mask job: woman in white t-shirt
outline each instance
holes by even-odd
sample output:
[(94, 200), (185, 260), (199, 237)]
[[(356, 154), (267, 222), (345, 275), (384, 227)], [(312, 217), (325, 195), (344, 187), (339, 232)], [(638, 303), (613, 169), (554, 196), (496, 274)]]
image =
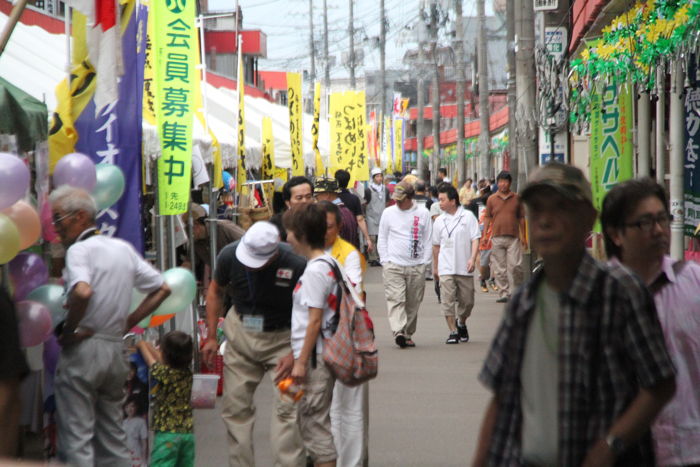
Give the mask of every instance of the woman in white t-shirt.
[(331, 264), (336, 261), (324, 252), (326, 227), (326, 212), (314, 204), (299, 206), (286, 212), (283, 219), (288, 241), (297, 253), (305, 257), (308, 263), (294, 290), (292, 316), (291, 341), (294, 358), (294, 364), (291, 375), (297, 383), (304, 385), (304, 395), (299, 402), (299, 426), (306, 450), (317, 466), (335, 466), (337, 455), (331, 430), (330, 409), (335, 380), (322, 361), (323, 339), (331, 336), (337, 323), (335, 309), (337, 298), (337, 285)]

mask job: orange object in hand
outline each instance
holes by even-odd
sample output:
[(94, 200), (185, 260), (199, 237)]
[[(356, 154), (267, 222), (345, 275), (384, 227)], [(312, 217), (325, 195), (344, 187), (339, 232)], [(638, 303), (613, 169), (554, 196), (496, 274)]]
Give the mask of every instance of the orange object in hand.
[(282, 380), (277, 384), (278, 388), (283, 396), (287, 396), (295, 402), (299, 400), (303, 395), (303, 389), (299, 385), (295, 384), (292, 378), (289, 377)]

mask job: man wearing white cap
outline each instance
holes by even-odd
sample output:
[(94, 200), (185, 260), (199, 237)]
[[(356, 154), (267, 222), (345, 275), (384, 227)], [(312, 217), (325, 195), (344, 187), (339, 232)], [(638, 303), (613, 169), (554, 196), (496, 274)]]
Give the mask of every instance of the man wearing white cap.
[[(366, 209), (366, 217), (368, 232), (373, 244), (377, 245), (377, 239), (379, 228), (380, 219), (389, 199), (389, 192), (387, 188), (383, 183), (383, 176), (380, 168), (376, 167), (371, 170), (371, 180), (369, 187), (371, 194), (371, 198)], [(371, 266), (379, 266), (379, 256), (376, 248), (369, 253), (370, 261)]]
[[(202, 350), (205, 363), (212, 364), (217, 350), (216, 331), (218, 318), (224, 314), (223, 304), (225, 293), (233, 304), (225, 318), (224, 327), (227, 343), (224, 358), (224, 391), (222, 417), (227, 428), (229, 445), (229, 466), (254, 465), (253, 440), (253, 427), (255, 419), (254, 391), (268, 370), (275, 370), (276, 380), (281, 380), (290, 374), (293, 363), (290, 340), (292, 293), (305, 267), (305, 260), (293, 253), (288, 245), (281, 243), (278, 228), (268, 222), (256, 222), (246, 233), (241, 240), (225, 247), (218, 256), (213, 279), (207, 294), (207, 340)], [(273, 417), (270, 435), (275, 465), (303, 466), (305, 459), (302, 440), (297, 426), (297, 411), (294, 402), (280, 397), (276, 385), (273, 400)]]

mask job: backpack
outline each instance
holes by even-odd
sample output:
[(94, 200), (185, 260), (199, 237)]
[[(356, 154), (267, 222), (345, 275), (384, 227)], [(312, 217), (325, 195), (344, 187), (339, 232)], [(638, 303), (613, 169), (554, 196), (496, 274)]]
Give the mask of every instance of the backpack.
[(338, 285), (338, 294), (336, 305), (337, 328), (332, 336), (324, 339), (322, 356), (325, 364), (331, 373), (344, 384), (350, 386), (356, 386), (376, 377), (378, 372), (378, 352), (375, 342), (373, 323), (363, 301), (359, 298), (343, 272), (335, 261), (324, 261), (331, 266)]

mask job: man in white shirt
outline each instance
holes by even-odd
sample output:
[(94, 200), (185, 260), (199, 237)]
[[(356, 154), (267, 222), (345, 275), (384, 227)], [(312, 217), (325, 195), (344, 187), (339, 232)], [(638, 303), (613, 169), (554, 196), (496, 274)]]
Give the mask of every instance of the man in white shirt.
[(397, 345), (402, 348), (416, 346), (411, 337), (416, 331), (418, 310), (424, 295), (426, 265), (430, 262), (432, 251), (431, 246), (432, 224), (429, 213), (424, 207), (417, 206), (413, 201), (414, 189), (413, 184), (403, 181), (396, 184), (392, 198), (397, 203), (384, 211), (380, 222), (378, 240), (378, 248), (383, 268), (383, 277), (390, 325)]
[(441, 293), (441, 307), (446, 319), (450, 334), (446, 342), (448, 344), (456, 344), (460, 342), (468, 342), (469, 336), (465, 320), (470, 316), (474, 303), (474, 287), (473, 274), (476, 263), (480, 234), (478, 222), (472, 212), (460, 206), (458, 192), (452, 185), (443, 182), (438, 189), (439, 203), (443, 213), (436, 218), (433, 227), (433, 276), (440, 281)]
[[(90, 467), (96, 465), (131, 466), (131, 458), (126, 447), (126, 437), (122, 424), (122, 412), (123, 388), (129, 369), (123, 350), (123, 334), (157, 308), (171, 292), (160, 273), (138, 255), (132, 246), (125, 241), (99, 234), (95, 226), (96, 203), (86, 191), (68, 186), (62, 186), (52, 192), (50, 198), (54, 227), (67, 251), (64, 273), (67, 315), (60, 327), (59, 342), (62, 346), (55, 378), (55, 394), (57, 410), (58, 458), (69, 466)], [(129, 314), (133, 288), (148, 294), (136, 310)]]

